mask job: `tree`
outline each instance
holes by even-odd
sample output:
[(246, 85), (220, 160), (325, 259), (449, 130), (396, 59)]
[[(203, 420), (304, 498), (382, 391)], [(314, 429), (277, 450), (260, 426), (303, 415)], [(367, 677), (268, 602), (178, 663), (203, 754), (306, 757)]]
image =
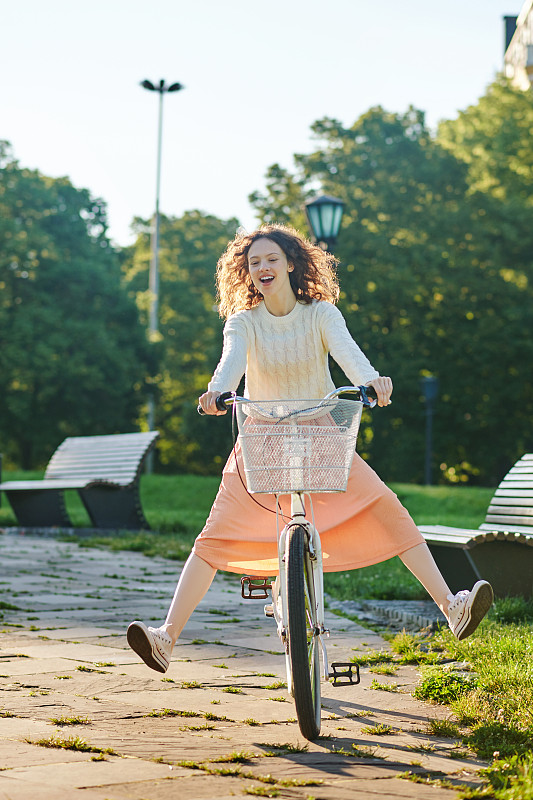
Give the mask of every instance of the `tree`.
[(436, 421), (436, 449), (443, 478), (450, 480), (477, 479), (492, 482), (520, 452), (529, 434), (522, 421), (514, 425), (511, 439), (494, 412), (501, 386), (511, 383), (531, 414), (531, 398), (519, 387), (518, 366), (533, 355), (518, 307), (531, 306), (522, 275), (516, 277), (508, 259), (502, 260), (510, 242), (514, 240), (516, 258), (518, 239), (516, 227), (494, 231), (493, 222), (503, 217), (502, 200), (470, 188), (469, 166), (429, 133), (422, 112), (411, 108), (404, 114), (394, 114), (375, 107), (348, 128), (333, 119), (319, 120), (312, 128), (321, 145), (312, 155), (295, 155), (296, 175), (276, 173), (275, 191), (252, 198), (264, 219), (275, 219), (280, 202), (280, 213), (286, 215), (287, 199), (299, 192), (300, 204), (306, 197), (310, 186), (320, 185), (325, 193), (338, 196), (347, 203), (337, 253), (341, 263), (341, 306), (353, 335), (379, 370), (395, 378), (393, 406), (363, 427), (360, 448), (387, 480), (422, 480), (424, 425), (419, 395), (419, 377), (430, 372), (440, 378), (441, 390)]
[(0, 351), (0, 420), (5, 452), (25, 469), (42, 464), (66, 435), (122, 432), (135, 429), (146, 373), (149, 369), (148, 352), (135, 305), (121, 287), (120, 265), (106, 234), (107, 225), (105, 203), (71, 184), (66, 178), (54, 179), (18, 166), (5, 142), (0, 149), (0, 328), (4, 342)]
[[(533, 446), (531, 419), (533, 408), (533, 386), (531, 375), (533, 348), (530, 333), (533, 322), (533, 147), (531, 136), (533, 125), (533, 92), (516, 89), (504, 76), (499, 76), (475, 105), (470, 106), (454, 120), (441, 123), (436, 140), (466, 166), (469, 201), (478, 205), (485, 241), (485, 270), (497, 285), (493, 302), (479, 309), (474, 317), (479, 334), (478, 341), (484, 350), (486, 371), (485, 387), (490, 383), (490, 390), (485, 395), (485, 408), (492, 416), (492, 425), (481, 422), (486, 434), (482, 453), (498, 465), (494, 475), (503, 474), (513, 461)], [(512, 406), (511, 414), (504, 411), (505, 405)]]
[(458, 115), (457, 119), (440, 123), (437, 140), (456, 157), (468, 165), (468, 180), (470, 192), (478, 192), (514, 203), (521, 200), (530, 210), (533, 206), (533, 148), (531, 144), (531, 132), (533, 128), (533, 92), (516, 89), (507, 78), (500, 76), (487, 89), (486, 93), (477, 102)]
[[(157, 393), (156, 412), (156, 426), (162, 434), (158, 450), (160, 464), (164, 469), (203, 473), (219, 472), (231, 445), (228, 425), (216, 420), (200, 418), (196, 412), (197, 398), (206, 388), (221, 352), (223, 324), (215, 305), (215, 269), (217, 261), (238, 227), (236, 218), (225, 221), (198, 211), (188, 211), (181, 218), (165, 217), (161, 218), (160, 253), (159, 341), (157, 345), (158, 370), (153, 379)], [(149, 222), (137, 219), (134, 224), (137, 231), (137, 243), (123, 253), (123, 268), (130, 293), (135, 296), (146, 321), (150, 299), (147, 289), (150, 258)]]

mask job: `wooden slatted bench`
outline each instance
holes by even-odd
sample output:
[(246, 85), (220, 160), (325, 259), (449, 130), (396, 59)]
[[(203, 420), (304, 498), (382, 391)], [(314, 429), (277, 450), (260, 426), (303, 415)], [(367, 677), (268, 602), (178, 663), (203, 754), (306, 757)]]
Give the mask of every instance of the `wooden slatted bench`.
[(142, 464), (160, 434), (156, 430), (145, 433), (136, 433), (94, 436), (68, 437), (57, 449), (50, 460), (42, 480), (0, 482), (0, 488), (7, 496), (20, 526), (29, 527), (73, 527), (65, 506), (64, 490), (77, 490), (94, 527), (112, 529), (150, 529), (143, 512), (139, 492), (139, 481)]
[(497, 596), (520, 595), (527, 597), (533, 596), (533, 453), (524, 455), (511, 469), (497, 488), (489, 506), (484, 523), (476, 531), (444, 526), (419, 526), (438, 565), (453, 592), (469, 587), (480, 578), (490, 581)]

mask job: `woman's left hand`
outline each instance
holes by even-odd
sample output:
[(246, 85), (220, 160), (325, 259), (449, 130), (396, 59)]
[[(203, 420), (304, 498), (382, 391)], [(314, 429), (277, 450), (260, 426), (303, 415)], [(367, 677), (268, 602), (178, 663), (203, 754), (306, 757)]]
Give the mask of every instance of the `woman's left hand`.
[(393, 387), (392, 381), (390, 377), (379, 377), (368, 383), (365, 385), (373, 387), (376, 393), (378, 405), (382, 407), (389, 405)]

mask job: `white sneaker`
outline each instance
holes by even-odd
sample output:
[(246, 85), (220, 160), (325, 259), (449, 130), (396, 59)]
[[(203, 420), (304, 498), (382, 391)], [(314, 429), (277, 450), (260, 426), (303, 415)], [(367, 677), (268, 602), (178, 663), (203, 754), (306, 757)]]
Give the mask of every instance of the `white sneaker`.
[(143, 622), (135, 621), (129, 625), (127, 632), (127, 641), (130, 646), (143, 660), (149, 667), (164, 674), (168, 668), (173, 647), (173, 643), (168, 633), (160, 628), (147, 627)]
[(449, 627), (459, 640), (465, 639), (473, 633), (492, 605), (493, 599), (493, 591), (491, 585), (486, 581), (481, 580), (475, 584), (471, 591), (464, 590), (459, 592), (454, 596), (449, 595), (450, 601), (448, 609), (448, 619)]

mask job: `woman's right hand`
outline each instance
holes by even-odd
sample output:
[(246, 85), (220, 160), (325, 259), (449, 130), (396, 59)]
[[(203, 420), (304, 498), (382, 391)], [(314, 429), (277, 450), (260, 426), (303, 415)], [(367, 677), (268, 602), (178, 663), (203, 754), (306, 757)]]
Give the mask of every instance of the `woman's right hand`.
[(224, 415), (228, 412), (225, 410), (222, 411), (216, 408), (216, 399), (220, 396), (220, 392), (207, 391), (199, 397), (198, 402), (205, 414), (214, 415)]

